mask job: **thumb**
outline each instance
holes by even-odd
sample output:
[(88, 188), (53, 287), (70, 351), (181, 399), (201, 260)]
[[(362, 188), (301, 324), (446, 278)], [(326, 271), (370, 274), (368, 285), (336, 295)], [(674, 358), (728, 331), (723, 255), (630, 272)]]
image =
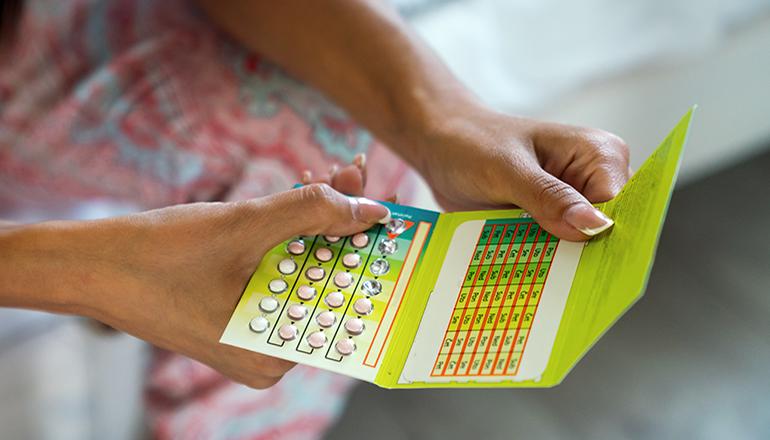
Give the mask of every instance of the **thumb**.
[(545, 171), (537, 165), (528, 175), (524, 175), (521, 184), (520, 201), (519, 205), (530, 213), (535, 220), (544, 228), (560, 238), (572, 241), (583, 241), (604, 231), (612, 226), (614, 222), (602, 212), (592, 206), (584, 196), (571, 186)]
[(276, 234), (275, 238), (281, 240), (294, 235), (315, 235), (320, 234), (344, 236), (365, 230), (377, 222), (386, 223), (390, 218), (390, 212), (387, 207), (369, 199), (361, 197), (350, 197), (342, 194), (325, 184), (311, 184), (272, 196), (268, 202), (271, 206), (267, 212), (275, 212), (275, 221), (272, 226)]

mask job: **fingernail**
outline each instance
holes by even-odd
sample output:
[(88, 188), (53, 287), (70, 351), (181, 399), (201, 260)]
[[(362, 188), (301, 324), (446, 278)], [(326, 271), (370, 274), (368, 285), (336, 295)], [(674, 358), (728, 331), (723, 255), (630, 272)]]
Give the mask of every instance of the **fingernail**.
[(364, 153), (358, 153), (354, 158), (352, 162), (354, 165), (362, 171), (365, 169), (366, 165), (366, 154)]
[(349, 197), (353, 218), (358, 221), (365, 223), (386, 223), (390, 220), (391, 216), (390, 210), (385, 206), (369, 199), (362, 197)]
[(613, 226), (614, 221), (608, 217), (603, 213), (587, 203), (578, 203), (568, 208), (565, 212), (563, 217), (566, 222), (584, 234), (590, 236), (594, 236), (608, 229)]
[(308, 184), (312, 179), (312, 173), (308, 170), (306, 170), (302, 172), (301, 179), (301, 183), (304, 184)]

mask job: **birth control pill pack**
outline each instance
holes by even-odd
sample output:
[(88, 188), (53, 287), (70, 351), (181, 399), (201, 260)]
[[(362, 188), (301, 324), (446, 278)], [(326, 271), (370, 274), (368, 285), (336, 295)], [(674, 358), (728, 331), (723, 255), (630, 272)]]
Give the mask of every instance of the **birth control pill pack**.
[(546, 387), (556, 385), (593, 344), (643, 293), (691, 118), (690, 111), (614, 200), (596, 206), (617, 221), (613, 230), (584, 244), (561, 240), (544, 230), (522, 210), (442, 213), (387, 203), (392, 215), (391, 221), (347, 237), (322, 235), (292, 237), (266, 254), (253, 274), (221, 338), (221, 343), (343, 374), (390, 388), (461, 387)]

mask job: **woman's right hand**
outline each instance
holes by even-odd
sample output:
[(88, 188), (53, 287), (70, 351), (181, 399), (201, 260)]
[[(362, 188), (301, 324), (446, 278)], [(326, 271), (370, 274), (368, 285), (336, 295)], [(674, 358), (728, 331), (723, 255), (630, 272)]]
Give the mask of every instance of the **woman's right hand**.
[[(253, 271), (268, 250), (293, 236), (323, 234), (344, 236), (368, 229), (372, 224), (389, 219), (388, 208), (364, 198), (346, 196), (324, 184), (313, 184), (264, 198), (232, 203), (197, 203), (166, 208), (129, 216), (90, 222), (49, 222), (23, 228), (0, 246), (17, 268), (8, 272), (12, 278), (0, 295), (0, 305), (30, 307), (89, 316), (165, 349), (181, 353), (211, 366), (230, 378), (255, 388), (265, 388), (275, 383), (292, 367), (292, 363), (219, 343), (220, 337)], [(48, 292), (47, 298), (35, 302), (30, 292)], [(350, 188), (357, 189), (354, 181)]]

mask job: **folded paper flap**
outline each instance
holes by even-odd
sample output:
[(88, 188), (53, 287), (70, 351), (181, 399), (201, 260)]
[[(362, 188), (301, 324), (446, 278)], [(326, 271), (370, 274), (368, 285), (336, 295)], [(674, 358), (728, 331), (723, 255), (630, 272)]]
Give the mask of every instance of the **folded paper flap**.
[(687, 113), (661, 144), (629, 181), (615, 199), (598, 206), (615, 221), (615, 226), (607, 233), (592, 240), (586, 245), (570, 295), (566, 313), (557, 337), (557, 347), (548, 369), (554, 368), (555, 379), (561, 380), (587, 351), (642, 295), (652, 266), (659, 237), (675, 182), (694, 107)]

